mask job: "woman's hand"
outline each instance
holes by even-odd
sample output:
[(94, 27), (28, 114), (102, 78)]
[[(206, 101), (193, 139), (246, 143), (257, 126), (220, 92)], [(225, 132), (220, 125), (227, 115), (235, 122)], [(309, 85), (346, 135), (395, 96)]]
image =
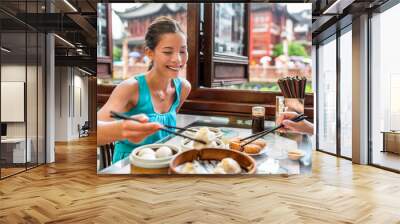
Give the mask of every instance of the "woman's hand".
[(131, 117), (134, 118), (140, 121), (140, 123), (130, 120), (123, 120), (121, 124), (121, 137), (135, 143), (138, 143), (148, 136), (156, 132), (162, 128), (162, 125), (158, 123), (154, 122), (149, 123), (148, 121), (148, 117), (147, 116), (143, 114), (138, 114), (140, 115), (135, 115)]
[(138, 143), (148, 136), (154, 133), (162, 128), (161, 124), (153, 122), (149, 123), (147, 115), (142, 114), (131, 116), (141, 122), (129, 120), (122, 120), (104, 121), (98, 120), (97, 133), (97, 144), (100, 145), (108, 144), (108, 143), (120, 140), (124, 140), (126, 139), (134, 143)]
[(291, 131), (303, 133), (311, 135), (313, 134), (314, 130), (313, 124), (306, 120), (298, 121), (300, 122), (294, 122), (290, 120), (299, 116), (300, 115), (295, 112), (284, 112), (280, 113), (277, 119), (277, 125), (283, 124), (285, 126), (279, 130), (284, 133), (290, 130)]

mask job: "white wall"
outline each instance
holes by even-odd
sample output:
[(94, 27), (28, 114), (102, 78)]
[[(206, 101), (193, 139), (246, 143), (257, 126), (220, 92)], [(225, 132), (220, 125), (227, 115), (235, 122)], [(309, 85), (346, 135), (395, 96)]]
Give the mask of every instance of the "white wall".
[(88, 119), (88, 78), (81, 72), (78, 69), (70, 67), (56, 67), (56, 77), (55, 108), (55, 117), (56, 123), (55, 141), (67, 141), (77, 139), (79, 135), (78, 130), (78, 124), (82, 126)]
[[(14, 81), (25, 82), (25, 79), (26, 69), (25, 65), (11, 64), (7, 65), (5, 64), (1, 66), (1, 81)], [(16, 137), (25, 137), (25, 123), (23, 122), (7, 122), (7, 137), (11, 137), (9, 138)], [(34, 68), (31, 66), (29, 67), (28, 68), (28, 72)], [(7, 108), (1, 108), (1, 110), (7, 110)], [(30, 95), (28, 92), (28, 96)]]

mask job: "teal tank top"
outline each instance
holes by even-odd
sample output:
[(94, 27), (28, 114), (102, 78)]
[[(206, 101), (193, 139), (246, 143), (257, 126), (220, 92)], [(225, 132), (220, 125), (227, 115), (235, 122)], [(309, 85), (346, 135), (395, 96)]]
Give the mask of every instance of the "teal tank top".
[[(149, 119), (149, 122), (157, 122), (161, 124), (166, 125), (176, 126), (176, 110), (180, 103), (181, 85), (181, 81), (179, 78), (173, 79), (173, 83), (175, 87), (175, 91), (176, 95), (173, 103), (168, 112), (162, 114), (155, 112), (151, 97), (151, 94), (145, 78), (144, 73), (135, 77), (138, 82), (138, 91), (139, 95), (137, 105), (133, 108), (123, 114), (130, 116), (143, 113), (147, 115)], [(131, 142), (127, 140), (117, 141), (115, 147), (113, 158), (113, 163), (114, 163), (129, 156), (132, 151), (139, 146), (154, 143), (166, 137), (170, 134), (166, 132), (161, 130), (148, 137), (141, 142), (137, 144)]]

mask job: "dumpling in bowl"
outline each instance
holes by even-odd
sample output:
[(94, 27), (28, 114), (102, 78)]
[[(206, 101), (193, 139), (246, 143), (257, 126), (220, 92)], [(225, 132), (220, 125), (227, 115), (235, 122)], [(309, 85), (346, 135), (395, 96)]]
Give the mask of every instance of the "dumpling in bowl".
[(154, 160), (156, 159), (155, 153), (146, 153), (148, 154), (144, 154), (140, 157), (143, 159)]
[(217, 143), (215, 141), (216, 138), (215, 133), (211, 132), (207, 127), (202, 127), (196, 134), (195, 138), (199, 140), (205, 141), (208, 144), (204, 144), (197, 142), (193, 142), (193, 148), (197, 149), (217, 147)]
[(183, 166), (181, 172), (185, 174), (195, 174), (194, 164), (191, 162), (186, 162)]
[(155, 153), (153, 149), (149, 148), (143, 148), (136, 154), (140, 157), (143, 157), (143, 155), (148, 154), (154, 154), (155, 156)]
[(159, 158), (164, 158), (172, 156), (173, 154), (172, 150), (168, 147), (167, 146), (163, 146), (159, 148), (158, 148), (155, 153), (156, 157)]
[(198, 132), (197, 132), (195, 137), (196, 139), (205, 141), (206, 143), (210, 143), (210, 141), (214, 140), (216, 136), (215, 137), (215, 133), (210, 131), (207, 127), (204, 127), (200, 128)]
[(219, 174), (237, 174), (241, 172), (241, 168), (239, 164), (233, 159), (228, 157), (221, 160), (217, 165), (214, 171), (214, 173)]

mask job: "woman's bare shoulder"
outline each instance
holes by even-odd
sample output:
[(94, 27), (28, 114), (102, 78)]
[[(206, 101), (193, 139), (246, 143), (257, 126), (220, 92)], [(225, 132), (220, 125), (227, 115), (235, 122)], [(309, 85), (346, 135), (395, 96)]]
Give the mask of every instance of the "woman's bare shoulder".
[(188, 80), (183, 78), (179, 78), (181, 83), (182, 88), (185, 89), (189, 89), (190, 90), (191, 89), (191, 85), (189, 81)]
[(136, 92), (138, 88), (138, 81), (133, 77), (130, 78), (123, 81), (117, 85), (114, 91), (121, 94), (125, 93), (129, 93)]

